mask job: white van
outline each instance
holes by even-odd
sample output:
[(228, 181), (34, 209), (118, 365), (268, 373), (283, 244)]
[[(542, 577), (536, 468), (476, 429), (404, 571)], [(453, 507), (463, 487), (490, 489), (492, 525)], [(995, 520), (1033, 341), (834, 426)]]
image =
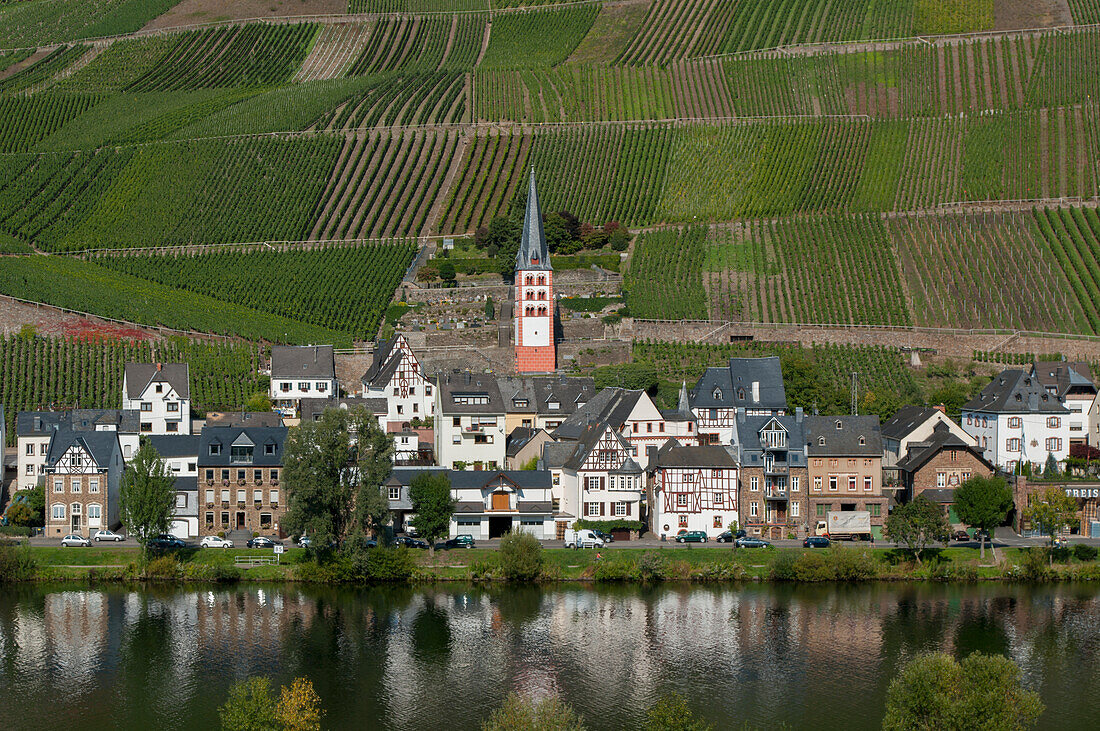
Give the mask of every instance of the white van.
[(565, 544), (566, 548), (602, 548), (605, 542), (595, 534), (592, 530), (588, 529), (575, 530), (567, 529), (565, 532)]

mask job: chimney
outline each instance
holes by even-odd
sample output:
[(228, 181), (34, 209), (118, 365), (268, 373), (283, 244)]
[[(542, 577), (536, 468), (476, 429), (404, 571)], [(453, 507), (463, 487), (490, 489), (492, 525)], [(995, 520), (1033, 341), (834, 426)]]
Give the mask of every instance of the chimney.
[(801, 423), (803, 420), (804, 412), (802, 407), (796, 407), (795, 412), (796, 423)]
[(759, 403), (760, 397), (759, 381), (752, 381), (752, 397), (753, 403)]
[(946, 415), (946, 409), (945, 404), (942, 403), (935, 405), (934, 408), (941, 413), (945, 415)]
[(158, 362), (156, 365), (156, 369), (158, 372), (162, 371), (163, 367), (163, 364)]

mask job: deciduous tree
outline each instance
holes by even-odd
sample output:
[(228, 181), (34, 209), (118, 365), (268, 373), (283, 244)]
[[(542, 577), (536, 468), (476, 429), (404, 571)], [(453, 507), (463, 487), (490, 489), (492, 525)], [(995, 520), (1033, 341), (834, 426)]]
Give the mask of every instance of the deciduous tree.
[[(1072, 524), (1076, 519), (1077, 504), (1075, 499), (1067, 494), (1064, 490), (1054, 487), (1049, 487), (1040, 494), (1031, 496), (1030, 503), (1024, 512), (1024, 516), (1036, 526), (1042, 534), (1048, 534), (1052, 550), (1058, 532)], [(1049, 559), (1053, 562), (1053, 553)]]
[(445, 472), (425, 472), (416, 476), (411, 482), (409, 493), (413, 511), (416, 515), (411, 522), (419, 534), (428, 544), (430, 550), (434, 551), (434, 541), (448, 534), (451, 518), (455, 509), (455, 502), (452, 497), (450, 478)]
[(275, 711), (276, 720), (285, 731), (319, 731), (323, 714), (318, 695), (309, 679), (301, 677), (294, 680), (291, 685), (282, 687), (279, 701)]
[(648, 710), (644, 731), (710, 731), (713, 727), (695, 716), (688, 706), (685, 699), (676, 692), (663, 697)]
[(269, 731), (277, 727), (276, 708), (269, 679), (265, 677), (253, 677), (237, 683), (230, 688), (228, 701), (218, 710), (223, 731)]
[(922, 553), (930, 543), (947, 541), (949, 534), (949, 527), (943, 508), (923, 495), (918, 495), (915, 499), (894, 509), (887, 519), (885, 525), (885, 533), (892, 540), (899, 543), (904, 543), (913, 554), (919, 565)]
[[(959, 519), (966, 525), (979, 528), (982, 532), (980, 543), (980, 558), (984, 559), (986, 535), (991, 536), (994, 529), (1002, 523), (1013, 505), (1012, 493), (1003, 477), (997, 476), (989, 477), (975, 476), (965, 481), (956, 489), (954, 507)], [(996, 555), (994, 547), (994, 559)]]
[(174, 484), (175, 480), (164, 461), (150, 442), (143, 440), (136, 454), (126, 467), (122, 477), (119, 499), (120, 517), (129, 532), (136, 537), (143, 549), (147, 550), (149, 540), (170, 530), (175, 500)]

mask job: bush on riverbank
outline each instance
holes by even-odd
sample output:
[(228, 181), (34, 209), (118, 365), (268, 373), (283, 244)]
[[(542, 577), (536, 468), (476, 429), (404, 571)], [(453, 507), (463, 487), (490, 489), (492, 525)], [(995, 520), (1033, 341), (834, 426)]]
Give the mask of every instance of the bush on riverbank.
[(880, 572), (878, 562), (867, 549), (850, 549), (835, 545), (824, 551), (814, 550), (800, 552), (796, 550), (782, 551), (777, 555), (769, 570), (769, 578), (776, 581), (818, 582), (837, 581), (865, 581), (877, 578)]
[(386, 548), (377, 547), (362, 549), (349, 554), (315, 555), (312, 559), (300, 562), (294, 568), (294, 579), (308, 583), (404, 583), (410, 581), (418, 571), (417, 564), (407, 548)]
[(541, 577), (543, 565), (542, 545), (534, 536), (529, 533), (521, 531), (507, 533), (501, 538), (499, 554), (499, 561), (503, 575), (508, 581), (522, 581), (529, 582), (537, 580)]
[(37, 569), (37, 562), (32, 554), (29, 546), (25, 544), (17, 546), (9, 542), (5, 542), (0, 545), (0, 583), (27, 581), (35, 577)]

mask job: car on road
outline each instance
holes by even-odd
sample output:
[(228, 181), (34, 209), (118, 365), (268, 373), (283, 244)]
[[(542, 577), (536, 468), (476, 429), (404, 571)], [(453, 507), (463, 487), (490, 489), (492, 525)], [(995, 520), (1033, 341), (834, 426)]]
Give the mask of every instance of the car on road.
[(706, 533), (703, 531), (685, 531), (685, 532), (678, 534), (675, 540), (679, 543), (687, 543), (696, 542), (705, 543), (708, 539)]
[(248, 540), (246, 544), (248, 548), (261, 548), (259, 549), (273, 548), (277, 545), (283, 545), (280, 541), (264, 536), (258, 536)]
[(405, 535), (412, 537), (417, 537), (418, 533), (416, 527), (411, 524), (407, 524), (405, 528)]
[(404, 546), (408, 548), (419, 549), (426, 549), (430, 546), (424, 541), (406, 536), (398, 536), (393, 540), (393, 545), (398, 546)]
[(804, 539), (803, 544), (803, 548), (828, 548), (830, 544), (829, 538), (822, 536), (810, 536)]
[(593, 533), (605, 543), (610, 543), (614, 541), (614, 537), (609, 533), (604, 531), (593, 529)]
[(87, 547), (91, 545), (90, 541), (85, 537), (75, 534), (70, 534), (63, 537), (61, 541), (61, 547)]
[(760, 538), (746, 536), (736, 540), (735, 545), (741, 548), (761, 548), (772, 547), (771, 543)]
[(302, 535), (299, 539), (297, 543), (299, 547), (304, 548), (309, 548), (312, 544), (311, 538), (307, 535)]
[(970, 541), (971, 539), (970, 534), (965, 530), (955, 530), (951, 535), (951, 540), (959, 542)]
[(125, 539), (123, 536), (112, 531), (103, 529), (97, 531), (93, 536), (93, 540), (96, 542), (106, 541), (121, 542)]
[(234, 546), (233, 541), (214, 535), (203, 537), (199, 544), (203, 548), (220, 548), (224, 549), (233, 548)]
[(473, 548), (475, 544), (471, 535), (467, 534), (461, 534), (446, 541), (443, 545), (444, 549), (463, 548)]
[(184, 541), (178, 537), (170, 534), (161, 534), (149, 540), (147, 544), (148, 548), (156, 550), (172, 550), (184, 548), (186, 545)]
[(716, 537), (716, 541), (722, 543), (732, 543), (737, 539), (745, 537), (747, 535), (744, 529), (740, 529), (734, 532), (729, 530), (723, 532)]

